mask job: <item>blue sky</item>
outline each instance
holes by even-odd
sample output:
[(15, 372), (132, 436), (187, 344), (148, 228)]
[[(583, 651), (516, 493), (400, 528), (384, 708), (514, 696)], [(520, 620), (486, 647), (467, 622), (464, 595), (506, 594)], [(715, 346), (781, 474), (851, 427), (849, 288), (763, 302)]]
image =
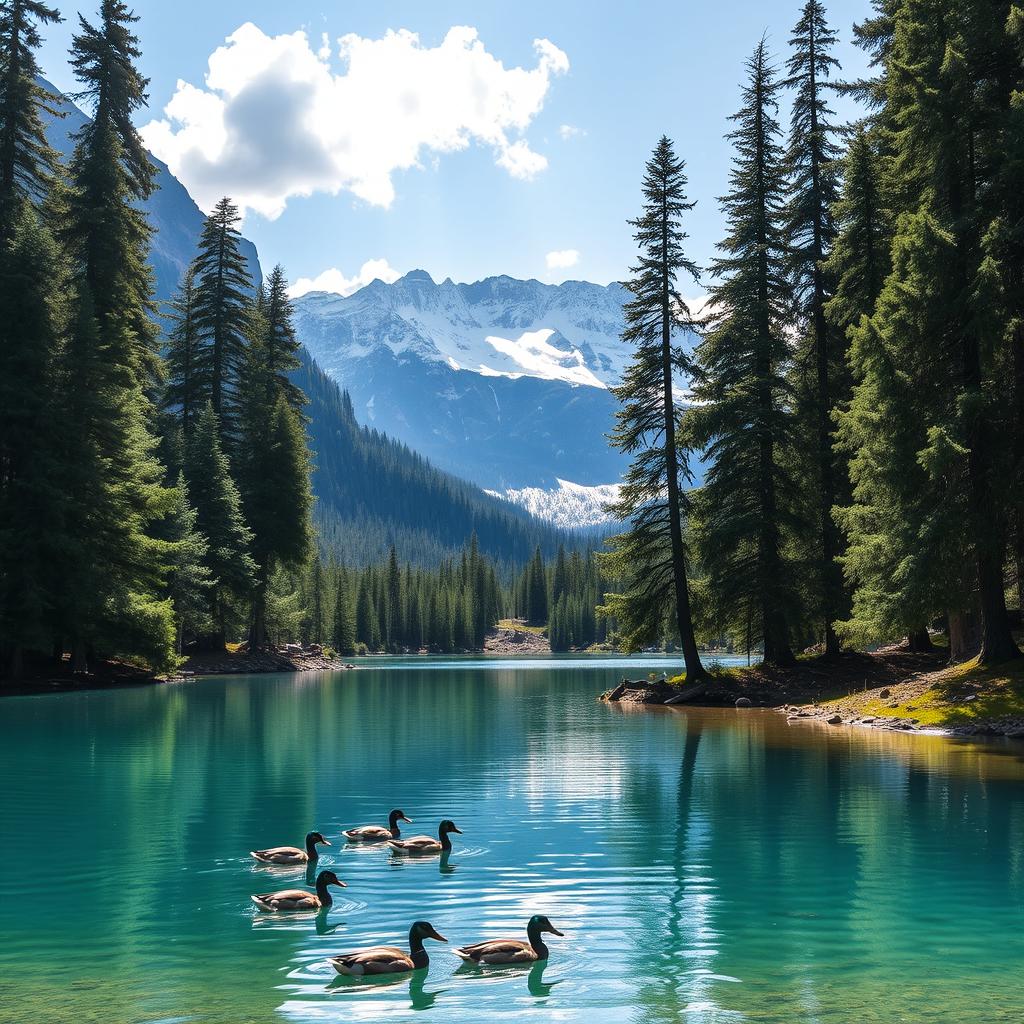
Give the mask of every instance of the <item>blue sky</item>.
[[(688, 221), (691, 255), (707, 265), (723, 228), (716, 198), (724, 190), (730, 157), (727, 118), (737, 107), (743, 64), (763, 32), (781, 63), (798, 9), (797, 0), (617, 3), (552, 0), (509, 3), (281, 2), (222, 0), (138, 0), (143, 72), (150, 77), (150, 109), (137, 118), (152, 145), (202, 203), (226, 191), (247, 205), (244, 232), (257, 244), (265, 267), (281, 261), (292, 279), (314, 279), (334, 267), (339, 288), (352, 287), (365, 263), (387, 275), (423, 267), (437, 279), (472, 280), (499, 273), (557, 281), (570, 277), (604, 282), (625, 277), (634, 249), (626, 219), (637, 214), (643, 163), (662, 132), (669, 135), (688, 164), (691, 198), (700, 202)], [(93, 17), (93, 5), (59, 4), (66, 23), (50, 30), (40, 59), (46, 74), (59, 88), (74, 89), (65, 55), (78, 9)], [(864, 71), (864, 55), (850, 44), (850, 26), (867, 13), (868, 0), (832, 0), (829, 20), (840, 31), (839, 55), (851, 78)], [(855, 112), (847, 100), (836, 100), (841, 115)], [(210, 56), (221, 48), (210, 79)]]

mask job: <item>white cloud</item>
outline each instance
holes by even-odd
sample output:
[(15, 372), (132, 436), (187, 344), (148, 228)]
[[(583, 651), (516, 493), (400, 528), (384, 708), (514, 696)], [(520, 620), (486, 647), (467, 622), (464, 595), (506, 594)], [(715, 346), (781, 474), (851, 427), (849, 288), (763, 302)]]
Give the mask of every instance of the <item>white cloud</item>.
[(299, 278), (289, 289), (289, 295), (295, 298), (310, 292), (318, 291), (334, 293), (346, 296), (353, 293), (376, 279), (391, 283), (401, 276), (384, 258), (376, 258), (365, 261), (355, 276), (349, 278), (336, 268), (327, 269), (314, 278)]
[(387, 208), (394, 198), (393, 172), (432, 163), (438, 154), (462, 150), (475, 143), (492, 148), (497, 164), (517, 178), (529, 179), (547, 167), (546, 157), (532, 150), (523, 135), (542, 108), (553, 77), (569, 70), (568, 56), (547, 39), (534, 40), (535, 66), (507, 68), (487, 50), (472, 27), (452, 27), (438, 46), (425, 47), (414, 32), (389, 30), (381, 39), (368, 39), (351, 33), (337, 40), (344, 71), (333, 70), (327, 40), (314, 51), (304, 31), (271, 37), (247, 22), (210, 56), (203, 87), (180, 80), (162, 118), (141, 128), (146, 144), (189, 189), (202, 208), (209, 209), (221, 195), (230, 194), (241, 207), (277, 218), (291, 197), (346, 191), (369, 203)]
[(549, 270), (560, 269), (567, 269), (573, 267), (579, 262), (580, 254), (578, 250), (571, 249), (548, 252), (546, 256), (546, 265)]
[(567, 141), (577, 136), (583, 135), (587, 134), (576, 126), (568, 124), (561, 124), (559, 127), (559, 134), (562, 139)]

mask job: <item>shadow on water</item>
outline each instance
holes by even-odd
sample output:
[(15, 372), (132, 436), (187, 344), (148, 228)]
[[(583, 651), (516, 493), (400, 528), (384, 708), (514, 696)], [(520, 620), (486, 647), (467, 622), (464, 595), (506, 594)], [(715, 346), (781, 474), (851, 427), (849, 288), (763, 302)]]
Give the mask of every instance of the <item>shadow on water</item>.
[(326, 991), (333, 994), (344, 993), (363, 996), (385, 989), (408, 987), (409, 1008), (418, 1011), (431, 1008), (439, 996), (448, 990), (444, 988), (427, 990), (425, 986), (429, 973), (429, 968), (423, 968), (407, 974), (383, 975), (375, 977), (358, 977), (337, 976), (326, 987)]

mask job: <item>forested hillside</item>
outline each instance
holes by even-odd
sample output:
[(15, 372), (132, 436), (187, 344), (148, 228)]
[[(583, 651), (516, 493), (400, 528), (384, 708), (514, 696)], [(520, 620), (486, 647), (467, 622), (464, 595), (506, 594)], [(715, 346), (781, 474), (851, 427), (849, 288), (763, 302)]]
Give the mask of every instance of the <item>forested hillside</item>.
[(308, 397), (309, 435), (314, 458), (313, 486), (317, 501), (315, 516), (323, 547), (350, 565), (366, 565), (384, 558), (393, 545), (402, 561), (424, 566), (437, 565), (442, 558), (456, 556), (471, 534), (476, 534), (481, 552), (505, 567), (525, 564), (538, 545), (547, 556), (553, 555), (561, 543), (574, 548), (594, 539), (596, 535), (558, 530), (468, 483), (438, 469), (403, 444), (356, 422), (350, 399), (303, 349), (293, 379)]

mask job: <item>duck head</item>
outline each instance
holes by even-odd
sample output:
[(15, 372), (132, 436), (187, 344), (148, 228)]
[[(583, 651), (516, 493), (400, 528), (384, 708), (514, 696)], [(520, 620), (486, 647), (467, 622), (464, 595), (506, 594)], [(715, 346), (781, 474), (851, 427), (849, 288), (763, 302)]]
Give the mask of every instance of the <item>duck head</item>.
[(389, 824), (391, 829), (394, 830), (399, 821), (410, 824), (412, 824), (412, 820), (408, 818), (402, 810), (398, 809), (394, 809), (390, 812), (389, 819)]
[(316, 886), (318, 890), (326, 890), (326, 886), (332, 886), (344, 888), (348, 885), (339, 879), (334, 871), (325, 869), (319, 872), (316, 879)]
[(316, 854), (316, 844), (329, 846), (333, 845), (318, 831), (311, 831), (306, 834), (305, 842), (306, 848), (308, 852), (314, 855)]
[(538, 934), (547, 933), (563, 937), (563, 933), (553, 926), (548, 917), (543, 915), (534, 915), (528, 923), (527, 930), (529, 934)]
[(453, 821), (446, 819), (441, 822), (439, 826), (439, 837), (443, 838), (446, 835), (453, 832), (461, 835), (462, 831), (457, 827)]

